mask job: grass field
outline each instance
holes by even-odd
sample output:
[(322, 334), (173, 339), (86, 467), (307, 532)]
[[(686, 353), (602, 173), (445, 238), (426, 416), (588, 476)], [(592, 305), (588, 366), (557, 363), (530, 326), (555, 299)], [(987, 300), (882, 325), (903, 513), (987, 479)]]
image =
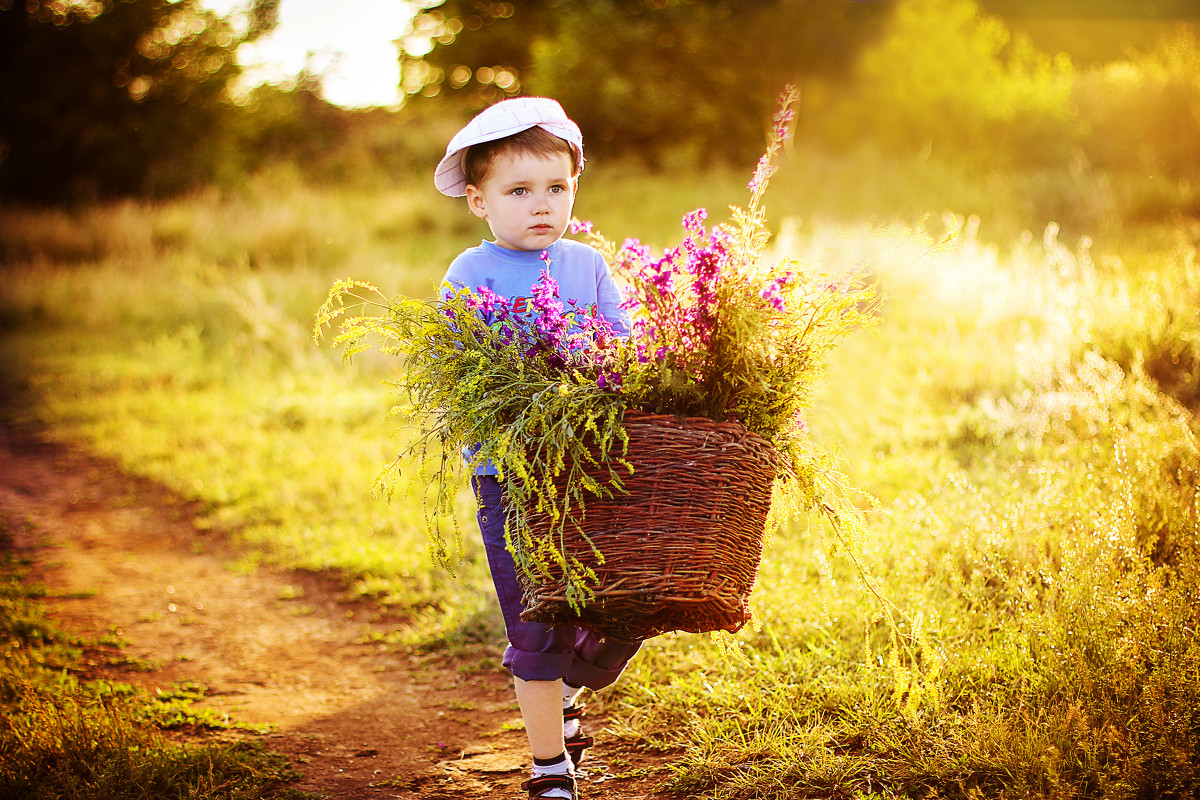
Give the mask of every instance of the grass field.
[[(931, 177), (902, 204), (898, 186), (860, 179), (855, 192), (833, 193), (843, 176), (811, 166), (782, 174), (767, 198), (780, 247), (812, 263), (869, 268), (886, 296), (880, 324), (839, 350), (809, 429), (837, 451), (869, 521), (866, 561), (885, 596), (901, 610), (909, 644), (892, 650), (876, 603), (816, 526), (799, 522), (771, 539), (754, 598), (758, 623), (739, 634), (741, 658), (705, 636), (665, 636), (651, 642), (604, 704), (621, 735), (675, 753), (673, 787), (688, 797), (1193, 797), (1200, 788), (1200, 421), (1200, 282), (1195, 228), (1185, 221), (1130, 227), (1084, 185), (1060, 184), (1045, 208), (1073, 208), (1072, 217), (1052, 220), (1024, 201), (1049, 179), (982, 186)], [(343, 575), (348, 591), (407, 611), (414, 622), (402, 644), (470, 650), (503, 637), (463, 492), (464, 562), (455, 578), (435, 569), (425, 548), (420, 505), (399, 495), (389, 506), (369, 494), (374, 474), (402, 446), (382, 383), (394, 366), (375, 355), (346, 366), (310, 341), (311, 318), (334, 278), (356, 276), (396, 293), (429, 294), (452, 256), (485, 233), (463, 208), (411, 184), (383, 191), (304, 185), (276, 174), (236, 194), (204, 193), (162, 205), (122, 204), (77, 212), (8, 210), (1, 217), (0, 357), (37, 400), (27, 411), (59, 437), (83, 443), (205, 505), (202, 523), (230, 531), (244, 546), (244, 569), (262, 560)], [(716, 211), (743, 198), (744, 176), (724, 172), (670, 179), (590, 166), (577, 210), (610, 236), (669, 245), (681, 214), (701, 204)], [(1094, 199), (1093, 207), (1063, 201), (1063, 192)]]

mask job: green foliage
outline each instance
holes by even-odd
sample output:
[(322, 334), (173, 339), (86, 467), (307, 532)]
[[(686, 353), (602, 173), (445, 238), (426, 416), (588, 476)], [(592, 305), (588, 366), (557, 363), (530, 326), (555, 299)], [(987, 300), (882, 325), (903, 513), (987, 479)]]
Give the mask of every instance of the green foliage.
[[(1178, 243), (1165, 265), (1139, 274), (1130, 274), (1112, 281), (1099, 299), (1093, 324), (1093, 337), (1097, 347), (1126, 371), (1143, 373), (1153, 381), (1157, 389), (1172, 397), (1194, 413), (1200, 412), (1200, 271), (1194, 246), (1185, 241)], [(1135, 318), (1129, 320), (1130, 308)]]
[(223, 94), (239, 70), (234, 57), (238, 46), (272, 27), (278, 0), (257, 0), (248, 11), (242, 31), (195, 0), (166, 3), (149, 0), (123, 0), (101, 3), (17, 2), (0, 2), (0, 164), (0, 195), (40, 202), (177, 191), (210, 178), (221, 155), (219, 131), (230, 111)]
[[(1097, 184), (1060, 203), (1061, 208), (1040, 217), (1067, 223), (1075, 208), (1096, 205), (1096, 197), (1112, 194), (1124, 220), (1160, 219), (1173, 211), (1195, 214), (1196, 202), (1190, 181), (1200, 163), (1200, 71), (1194, 21), (1158, 25), (1158, 40), (1141, 53), (1126, 47), (1124, 56), (1078, 68), (1072, 66), (1069, 39), (1058, 53), (1041, 52), (1021, 29), (1030, 19), (1018, 10), (1010, 21), (984, 12), (979, 6), (1013, 9), (1014, 3), (978, 3), (973, 0), (901, 0), (880, 40), (864, 48), (847, 81), (814, 81), (808, 86), (799, 137), (811, 145), (840, 152), (863, 146), (897, 157), (945, 160), (974, 181), (1005, 180), (1013, 168), (1055, 168), (1055, 175), (1030, 201), (1044, 204), (1055, 190), (1066, 193), (1078, 184)], [(1057, 21), (1081, 39), (1092, 29), (1079, 22), (1107, 15), (1090, 6)], [(1134, 172), (1159, 176), (1153, 191), (1144, 179), (1138, 179), (1136, 193), (1108, 181)], [(1054, 14), (1033, 14), (1040, 22)]]
[(260, 797), (262, 792), (296, 778), (283, 756), (266, 753), (260, 744), (248, 741), (234, 744), (199, 746), (173, 746), (151, 729), (131, 722), (132, 709), (120, 699), (64, 693), (45, 695), (25, 693), (15, 708), (10, 706), (0, 738), (0, 794), (33, 800), (69, 798), (73, 800), (116, 800), (151, 796), (158, 798), (224, 798), (244, 800)]
[(1105, 65), (1081, 76), (1076, 82), (1073, 99), (1089, 129), (1082, 143), (1089, 158), (1099, 167), (1112, 170), (1134, 169), (1150, 172), (1160, 172), (1174, 179), (1191, 179), (1200, 167), (1200, 51), (1195, 26), (1180, 23), (1163, 35), (1151, 49)]
[(880, 42), (863, 52), (849, 84), (813, 87), (806, 124), (809, 134), (832, 145), (868, 139), (888, 151), (908, 153), (929, 149), (978, 166), (1061, 163), (1071, 154), (1079, 123), (1071, 118), (1071, 72), (1069, 62), (1039, 53), (1024, 36), (1014, 37), (1002, 18), (980, 14), (974, 0), (902, 0)]
[(349, 109), (333, 105), (321, 98), (319, 80), (303, 74), (288, 84), (263, 84), (238, 97), (224, 131), (226, 151), (214, 180), (221, 186), (244, 189), (248, 175), (273, 169), (290, 169), (303, 176), (306, 181), (373, 186), (385, 191), (442, 157), (446, 143), (458, 128), (458, 121), (441, 110), (429, 107), (409, 107), (398, 113), (381, 108)]
[(672, 161), (686, 148), (707, 163), (720, 159), (734, 164), (761, 149), (763, 121), (769, 116), (777, 86), (815, 76), (836, 76), (845, 72), (858, 50), (883, 26), (893, 0), (868, 3), (760, 0), (713, 2), (706, 0), (609, 0), (585, 3), (527, 0), (511, 3), (447, 0), (420, 11), (402, 51), (402, 84), (418, 101), (432, 95), (438, 104), (479, 109), (503, 97), (521, 93), (555, 96), (580, 125), (593, 152), (634, 154), (654, 162)]
[[(759, 149), (774, 87), (793, 79), (805, 86), (797, 153), (803, 160), (879, 161), (877, 176), (836, 188), (857, 196), (888, 192), (894, 170), (922, 173), (929, 184), (952, 180), (986, 201), (997, 191), (1012, 192), (1011, 170), (1025, 170), (1031, 182), (1022, 199), (1038, 226), (1050, 219), (1094, 231), (1117, 221), (1195, 214), (1198, 116), (1195, 23), (1183, 20), (1153, 44), (1152, 34), (1112, 25), (1114, 41), (1136, 41), (1143, 51), (1124, 54), (1108, 43), (1104, 61), (1088, 57), (1095, 17), (1120, 18), (1094, 4), (1072, 13), (1088, 25), (1029, 9), (1034, 4), (961, 0), (662, 2), (625, 0), (597, 3), (451, 1), (419, 11), (401, 56), (410, 103), (398, 112), (346, 110), (321, 100), (318, 80), (307, 73), (284, 85), (262, 86), (230, 103), (229, 89), (240, 71), (231, 56), (240, 41), (270, 27), (271, 3), (261, 3), (243, 34), (240, 18), (221, 19), (195, 3), (121, 2), (106, 4), (6, 3), (0, 14), (0, 102), (0, 193), (19, 199), (88, 201), (112, 195), (172, 195), (211, 181), (239, 193), (261, 187), (253, 173), (264, 170), (386, 187), (431, 164), (467, 112), (514, 93), (555, 95), (584, 129), (590, 154), (617, 155), (671, 170), (742, 161)], [(1061, 31), (1039, 51), (1024, 32), (1032, 22)], [(920, 209), (951, 207), (981, 214), (990, 226), (1001, 222), (993, 209), (938, 203)], [(1159, 3), (1157, 17), (1183, 16)], [(1086, 67), (1070, 65), (1077, 51)]]
[[(462, 477), (484, 463), (496, 463), (516, 511), (511, 529), (519, 565), (534, 575), (558, 564), (566, 573), (572, 602), (586, 597), (586, 580), (593, 575), (579, 564), (567, 564), (563, 552), (550, 541), (536, 541), (528, 528), (528, 513), (546, 513), (557, 521), (556, 530), (582, 514), (586, 495), (608, 495), (620, 486), (615, 448), (626, 439), (619, 425), (625, 402), (597, 386), (595, 369), (582, 362), (559, 366), (556, 351), (527, 352), (526, 342), (486, 323), (476, 311), (475, 296), (466, 288), (440, 301), (422, 301), (400, 296), (390, 301), (373, 286), (355, 281), (338, 281), (317, 316), (314, 337), (319, 339), (323, 328), (344, 315), (346, 296), (380, 307), (384, 314), (361, 314), (345, 319), (333, 340), (347, 361), (372, 346), (401, 361), (402, 375), (388, 383), (408, 402), (394, 413), (412, 414), (417, 422), (415, 438), (379, 478), (386, 495), (395, 486), (391, 471), (415, 459), (421, 473), (419, 482), (429, 487), (426, 502), (434, 556), (449, 568), (463, 551), (457, 529), (453, 554), (440, 531), (441, 520), (453, 515)], [(598, 463), (590, 448), (595, 446), (612, 479), (610, 489), (586, 476), (585, 467)], [(555, 483), (564, 476), (567, 490), (561, 498)], [(458, 454), (463, 450), (472, 453), (465, 464)]]

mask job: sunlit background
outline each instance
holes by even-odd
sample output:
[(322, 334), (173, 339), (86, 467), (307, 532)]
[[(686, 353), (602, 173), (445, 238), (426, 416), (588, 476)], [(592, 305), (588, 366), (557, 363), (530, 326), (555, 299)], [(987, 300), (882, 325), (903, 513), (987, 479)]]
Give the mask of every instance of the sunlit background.
[[(322, 96), (331, 103), (348, 107), (397, 107), (401, 100), (397, 43), (410, 29), (416, 9), (412, 4), (398, 0), (350, 0), (334, 3), (317, 0), (285, 0), (280, 5), (278, 25), (261, 40), (241, 46), (236, 59), (247, 69), (239, 84), (243, 89), (267, 82), (286, 82), (306, 71), (321, 77)], [(206, 0), (205, 6), (227, 16), (245, 5), (237, 0)]]
[[(431, 174), (451, 135), (480, 108), (515, 93), (555, 96), (583, 129), (587, 159), (575, 211), (611, 239), (637, 238), (657, 251), (680, 242), (682, 215), (705, 206), (713, 223), (744, 202), (783, 85), (800, 86), (799, 111), (764, 200), (774, 256), (795, 256), (806, 270), (861, 271), (883, 294), (879, 323), (837, 349), (804, 426), (833, 453), (868, 521), (862, 553), (909, 638), (891, 643), (877, 602), (817, 526), (799, 520), (770, 540), (753, 602), (761, 622), (738, 635), (747, 660), (725, 659), (707, 637), (663, 636), (649, 644), (614, 691), (588, 701), (609, 717), (603, 746), (626, 745), (646, 760), (616, 768), (687, 798), (1195, 798), (1200, 778), (1200, 206), (1200, 0), (426, 0), (422, 1), (0, 0), (0, 425), (30, 432), (98, 455), (181, 496), (202, 535), (230, 542), (237, 567), (316, 571), (403, 623), (373, 644), (386, 656), (459, 659), (459, 674), (493, 675), (503, 637), (464, 488), (459, 498), (466, 560), (454, 577), (433, 567), (425, 541), (421, 470), (405, 462), (400, 496), (389, 505), (370, 494), (376, 473), (405, 443), (386, 415), (395, 360), (372, 351), (347, 364), (312, 338), (312, 319), (335, 278), (371, 280), (386, 293), (430, 297), (451, 259), (489, 233), (460, 201), (437, 194)], [(149, 744), (129, 759), (125, 728), (143, 730), (148, 718), (109, 701), (119, 683), (91, 681), (72, 639), (53, 640), (10, 601), (21, 582), (0, 584), (0, 796), (118, 800), (152, 793), (77, 790), (94, 764), (152, 765)], [(467, 733), (435, 757), (456, 758), (471, 743)], [(0, 518), (0, 551), (14, 529)]]
[(359, 0), (336, 4), (302, 0), (181, 0), (151, 8), (134, 3), (52, 1), (4, 9), (7, 74), (0, 189), (6, 196), (49, 201), (149, 194), (162, 196), (288, 162), (311, 174), (342, 170), (338, 162), (374, 161), (376, 172), (405, 171), (437, 150), (437, 124), (451, 125), (501, 97), (530, 93), (556, 96), (583, 127), (590, 152), (603, 157), (637, 155), (652, 171), (681, 162), (737, 167), (755, 158), (774, 97), (785, 83), (798, 82), (803, 90), (796, 149), (818, 159), (870, 152), (903, 163), (930, 155), (937, 165), (970, 170), (1056, 168), (1142, 173), (1160, 194), (1196, 170), (1194, 78), (1195, 1), (1069, 3), (1014, 0), (856, 0), (762, 3), (745, 0), (626, 0), (608, 3)]

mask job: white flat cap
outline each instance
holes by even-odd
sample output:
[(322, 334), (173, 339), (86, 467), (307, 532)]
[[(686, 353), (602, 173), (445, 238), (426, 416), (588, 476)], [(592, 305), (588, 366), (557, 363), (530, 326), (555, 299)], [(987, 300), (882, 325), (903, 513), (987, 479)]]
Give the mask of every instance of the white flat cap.
[(436, 168), (434, 182), (439, 191), (453, 198), (466, 195), (466, 177), (462, 167), (463, 152), (470, 146), (507, 137), (536, 126), (566, 141), (577, 149), (582, 163), (582, 134), (577, 124), (568, 118), (560, 104), (553, 99), (538, 97), (518, 97), (499, 102), (482, 111), (457, 133), (448, 144), (445, 155)]

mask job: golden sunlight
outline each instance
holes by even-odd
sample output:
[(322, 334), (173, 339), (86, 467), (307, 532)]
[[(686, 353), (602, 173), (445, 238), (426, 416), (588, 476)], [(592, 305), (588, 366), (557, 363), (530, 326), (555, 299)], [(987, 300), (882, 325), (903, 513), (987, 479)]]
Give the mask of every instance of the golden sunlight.
[[(286, 82), (305, 72), (321, 78), (321, 93), (329, 102), (346, 107), (397, 107), (401, 101), (396, 40), (408, 32), (413, 13), (412, 5), (391, 0), (347, 0), (337, 4), (313, 0), (282, 0), (278, 26), (262, 39), (244, 44), (237, 58), (246, 69), (243, 88), (265, 83)], [(245, 0), (203, 0), (206, 6), (222, 14), (234, 13), (247, 7)]]

